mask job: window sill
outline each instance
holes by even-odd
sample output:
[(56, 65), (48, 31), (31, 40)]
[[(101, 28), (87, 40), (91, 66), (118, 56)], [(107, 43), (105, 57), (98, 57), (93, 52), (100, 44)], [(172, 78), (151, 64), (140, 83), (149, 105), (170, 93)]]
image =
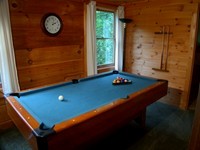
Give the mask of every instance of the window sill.
[(105, 66), (101, 67), (103, 66), (97, 68), (97, 73), (101, 73), (110, 71), (115, 69), (115, 66), (111, 65), (107, 66)]

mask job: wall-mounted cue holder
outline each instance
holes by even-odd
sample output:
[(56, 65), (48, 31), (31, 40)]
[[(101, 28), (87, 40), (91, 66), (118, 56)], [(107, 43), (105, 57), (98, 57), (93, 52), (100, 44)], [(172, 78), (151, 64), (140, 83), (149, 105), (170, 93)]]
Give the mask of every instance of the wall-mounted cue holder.
[(160, 64), (160, 68), (152, 68), (152, 69), (157, 71), (170, 72), (167, 69), (168, 59), (169, 43), (169, 38), (170, 34), (174, 34), (171, 32), (170, 31), (170, 26), (162, 26), (162, 30), (160, 32), (156, 32), (153, 34), (158, 34), (162, 35), (162, 48), (161, 55)]

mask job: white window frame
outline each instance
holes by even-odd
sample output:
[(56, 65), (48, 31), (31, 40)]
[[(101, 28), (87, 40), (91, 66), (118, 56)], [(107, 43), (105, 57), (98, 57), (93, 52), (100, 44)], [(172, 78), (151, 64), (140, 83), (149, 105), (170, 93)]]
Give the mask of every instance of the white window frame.
[(109, 64), (97, 65), (97, 70), (98, 72), (102, 72), (115, 69), (116, 55), (116, 10), (114, 9), (107, 8), (103, 7), (99, 7), (99, 5), (96, 9), (96, 11), (100, 10), (98, 11), (112, 12), (114, 15), (114, 53), (113, 55), (114, 59), (113, 63)]

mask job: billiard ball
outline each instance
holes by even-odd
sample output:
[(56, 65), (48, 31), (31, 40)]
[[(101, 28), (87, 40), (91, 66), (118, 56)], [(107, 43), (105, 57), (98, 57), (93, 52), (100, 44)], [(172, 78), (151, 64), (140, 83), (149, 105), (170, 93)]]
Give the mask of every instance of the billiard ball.
[(113, 83), (116, 83), (118, 81), (114, 80), (113, 79)]
[(61, 95), (57, 98), (61, 101), (64, 100), (64, 96)]
[(117, 80), (117, 83), (120, 83), (120, 80)]

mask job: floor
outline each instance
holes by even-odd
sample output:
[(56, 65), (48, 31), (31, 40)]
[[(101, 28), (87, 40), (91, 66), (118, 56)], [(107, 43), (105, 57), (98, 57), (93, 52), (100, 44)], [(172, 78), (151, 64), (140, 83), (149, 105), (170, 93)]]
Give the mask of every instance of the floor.
[[(97, 143), (91, 145), (88, 149), (95, 150), (109, 149), (128, 150), (186, 150), (188, 147), (189, 140), (191, 132), (194, 113), (194, 109), (187, 110), (185, 111), (173, 106), (159, 102), (157, 102), (147, 107), (147, 113), (146, 128), (144, 129), (140, 128), (134, 121), (122, 128), (118, 131), (108, 137), (105, 138)], [(31, 150), (26, 140), (22, 136), (16, 128), (13, 128), (8, 131), (1, 133), (0, 138), (0, 150)]]

